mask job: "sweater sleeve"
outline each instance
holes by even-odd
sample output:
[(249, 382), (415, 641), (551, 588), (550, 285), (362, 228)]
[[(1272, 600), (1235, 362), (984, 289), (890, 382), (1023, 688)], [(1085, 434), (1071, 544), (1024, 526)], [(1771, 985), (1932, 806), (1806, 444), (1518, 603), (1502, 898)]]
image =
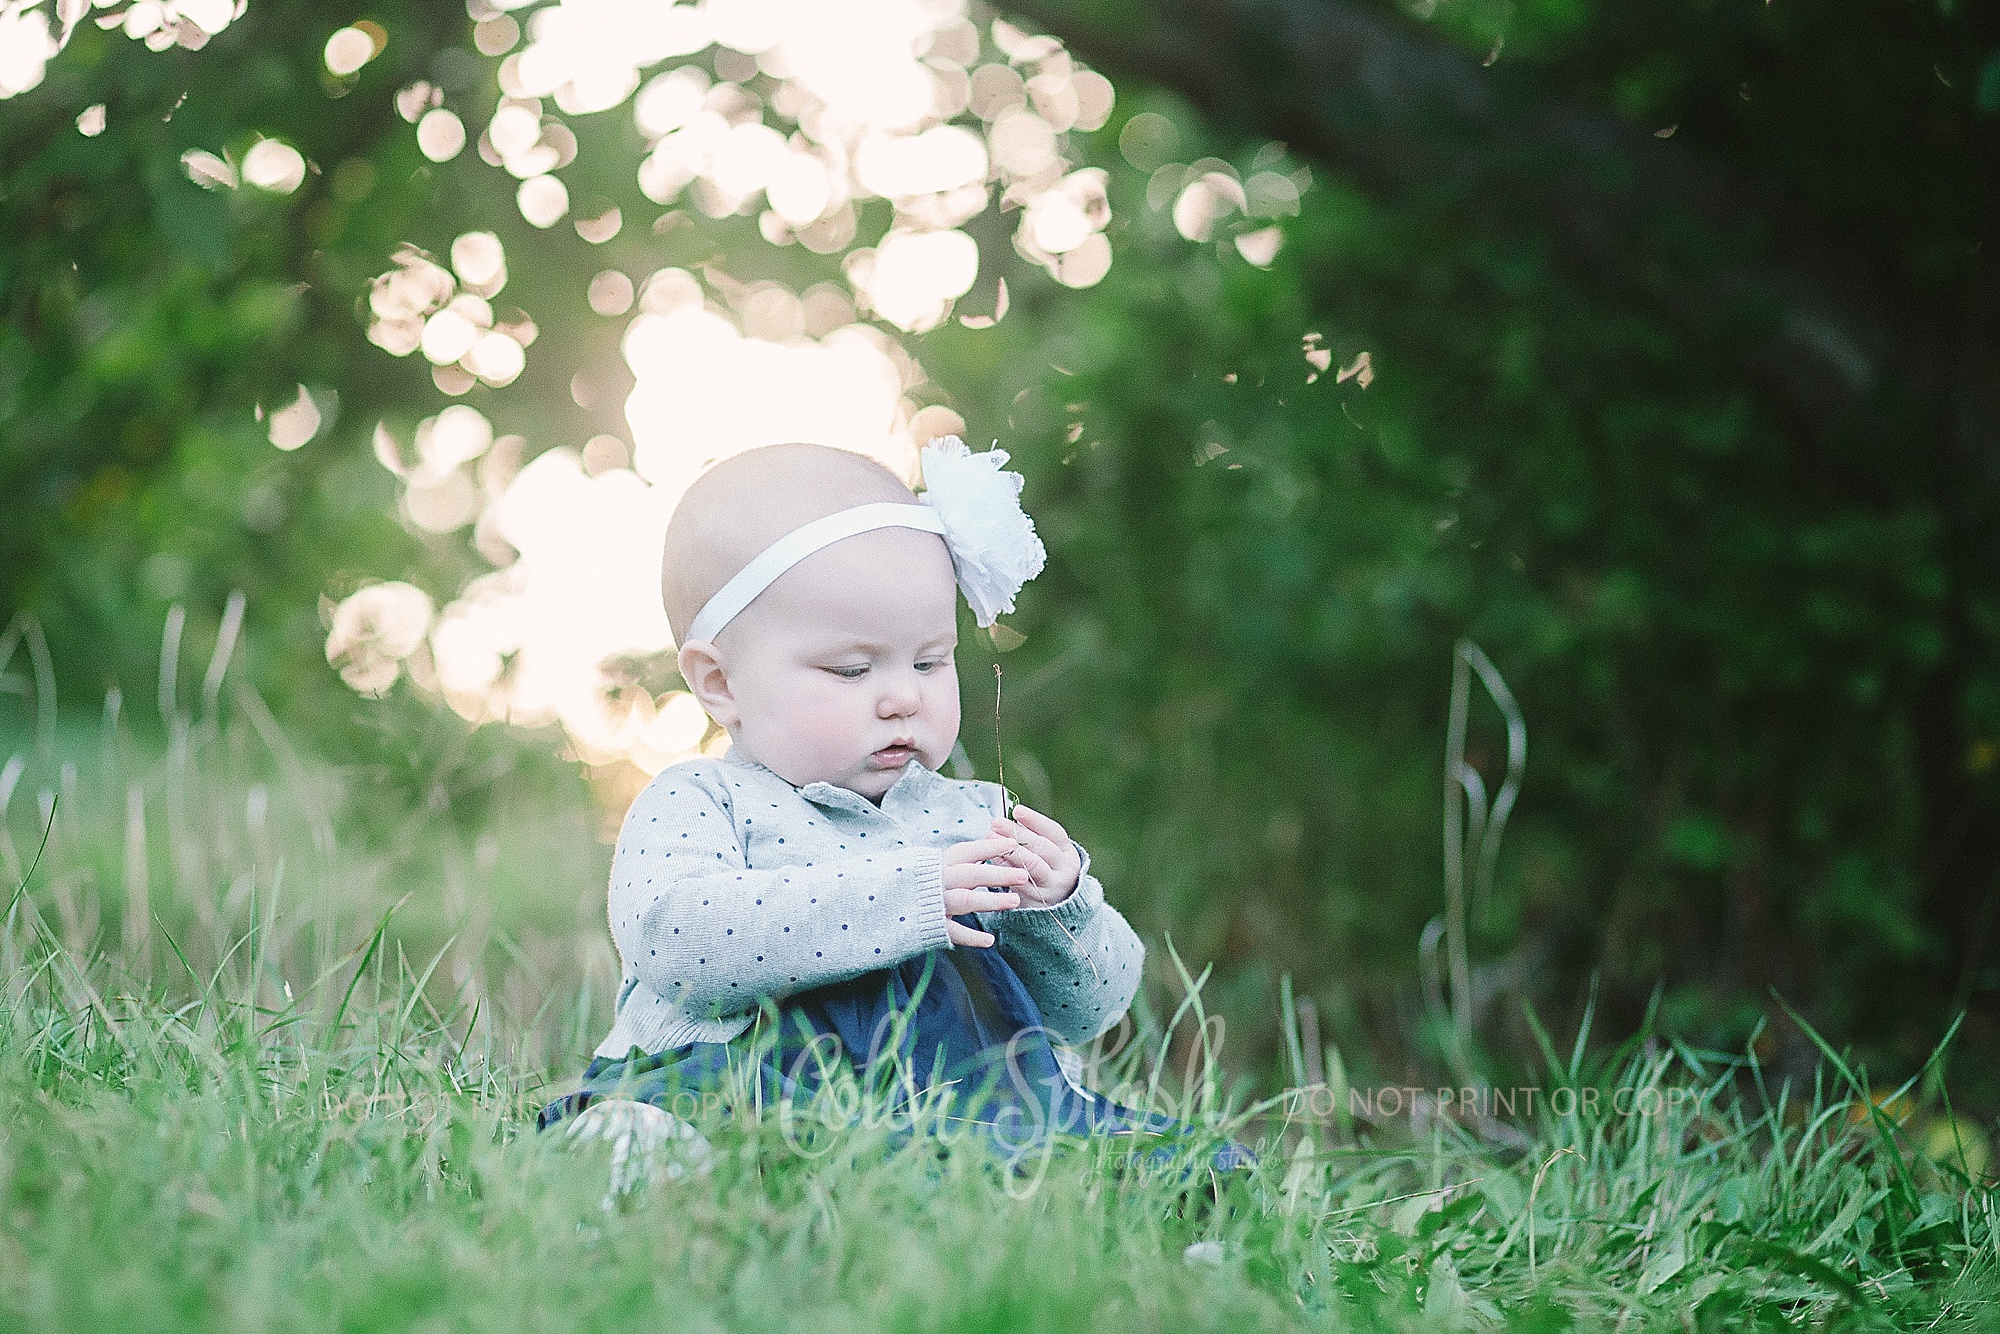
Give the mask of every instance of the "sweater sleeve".
[(1138, 992), (1146, 948), (1121, 913), (1105, 900), (1102, 884), (1090, 872), (1090, 854), (1076, 843), (1082, 864), (1077, 887), (1064, 901), (1048, 907), (1030, 906), (981, 915), (982, 925), (997, 935), (996, 947), (1013, 967), (1042, 1012), (1045, 1024), (1061, 1041), (1071, 1044), (1087, 1043), (1114, 1025), (1129, 1007)]
[(626, 816), (613, 857), (609, 906), (611, 932), (624, 961), (653, 992), (695, 1019), (713, 1019), (754, 1010), (760, 996), (775, 996), (861, 975), (947, 943), (940, 854), (933, 848), (907, 847), (814, 860), (811, 865), (750, 869), (736, 831), (726, 785), (694, 771), (648, 786)]

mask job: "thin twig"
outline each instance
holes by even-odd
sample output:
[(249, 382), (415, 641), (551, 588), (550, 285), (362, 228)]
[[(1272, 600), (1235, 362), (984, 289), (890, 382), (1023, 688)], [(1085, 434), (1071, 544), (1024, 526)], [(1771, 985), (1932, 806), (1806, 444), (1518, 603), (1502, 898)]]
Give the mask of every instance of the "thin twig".
[[(996, 763), (1002, 792), (1003, 810), (1007, 818), (1012, 819), (1014, 803), (1004, 781), (1004, 754), (1001, 729), (1002, 667), (997, 661), (993, 664), (996, 677), (995, 708)], [(1051, 918), (1069, 940), (1074, 950), (1082, 955), (1092, 971), (1094, 980), (1101, 986), (1103, 978), (1090, 954), (1084, 951), (1069, 928), (1058, 918)]]
[(1011, 797), (1004, 780), (1004, 754), (1001, 741), (1001, 701), (1002, 667), (997, 661), (993, 664), (996, 676), (995, 711), (996, 760), (1003, 799), (1003, 814), (1011, 819), (1013, 814)]

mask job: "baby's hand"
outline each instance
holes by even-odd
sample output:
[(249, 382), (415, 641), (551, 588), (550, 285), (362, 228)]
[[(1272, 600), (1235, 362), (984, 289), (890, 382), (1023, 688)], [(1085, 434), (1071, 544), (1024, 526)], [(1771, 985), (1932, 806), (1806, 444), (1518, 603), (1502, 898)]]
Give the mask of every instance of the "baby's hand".
[(993, 831), (1017, 844), (1005, 857), (1006, 861), (1029, 872), (1030, 880), (1020, 890), (1023, 896), (1042, 906), (1050, 906), (1066, 900), (1078, 885), (1081, 868), (1081, 860), (1072, 841), (1058, 822), (1017, 802), (1013, 808), (1015, 821), (996, 817), (992, 822)]
[(991, 947), (995, 942), (994, 935), (952, 920), (963, 914), (1010, 909), (1019, 906), (1019, 894), (994, 887), (1025, 885), (1031, 878), (1030, 872), (1016, 865), (993, 861), (1015, 851), (1017, 841), (1011, 837), (997, 837), (953, 844), (942, 851), (943, 899), (948, 939), (956, 946)]

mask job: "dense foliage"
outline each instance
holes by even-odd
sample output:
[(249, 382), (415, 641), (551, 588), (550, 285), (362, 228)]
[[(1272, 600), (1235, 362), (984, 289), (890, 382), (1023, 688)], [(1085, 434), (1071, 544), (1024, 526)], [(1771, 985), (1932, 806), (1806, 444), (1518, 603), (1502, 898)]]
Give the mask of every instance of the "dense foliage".
[[(1669, 1013), (1704, 1027), (1751, 1025), (1774, 986), (1846, 1033), (1914, 1060), (1946, 1015), (1969, 1004), (1973, 1041), (1990, 1043), (2000, 757), (2000, 532), (1992, 175), (2000, 140), (2000, 35), (1987, 14), (1946, 4), (1901, 15), (1689, 4), (1639, 20), (1615, 8), (1437, 6), (1434, 18), (1465, 56), (1349, 5), (1242, 4), (1211, 12), (1207, 53), (1187, 54), (1192, 10), (1167, 2), (1126, 24), (1097, 9), (1046, 17), (1088, 55), (1170, 77), (1204, 100), (1221, 127), (1276, 132), (1349, 168), (1310, 199), (1271, 275), (1159, 248), (1161, 277), (1128, 262), (1087, 310), (1051, 310), (1073, 379), (1042, 380), (1040, 397), (1087, 405), (1076, 511), (1090, 535), (1086, 580), (1145, 593), (1090, 603), (1111, 651), (1073, 758), (1188, 756), (1150, 804), (1154, 828), (1186, 832), (1171, 861), (1205, 861), (1161, 916), (1233, 923), (1237, 950), (1307, 971), (1326, 940), (1353, 942), (1339, 977), (1385, 955), (1400, 974), (1419, 925), (1439, 906), (1426, 857), (1451, 640), (1467, 634), (1492, 653), (1521, 699), (1534, 741), (1522, 816), (1486, 929), (1493, 984), (1567, 993), (1601, 975), (1632, 1015), (1661, 980)], [(1342, 365), (1370, 350), (1375, 386), (1308, 384), (1294, 339), (1318, 329)], [(1855, 336), (1844, 382), (1811, 344)], [(1140, 826), (1129, 787), (1102, 802), (1105, 818)], [(1350, 40), (1401, 66), (1343, 64)], [(1441, 95), (1485, 99), (1475, 117)]]

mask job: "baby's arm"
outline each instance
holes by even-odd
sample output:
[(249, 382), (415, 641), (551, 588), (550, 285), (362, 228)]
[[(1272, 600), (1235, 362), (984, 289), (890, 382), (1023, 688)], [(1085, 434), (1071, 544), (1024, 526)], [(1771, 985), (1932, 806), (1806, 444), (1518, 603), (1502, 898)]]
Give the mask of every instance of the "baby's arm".
[[(997, 934), (999, 947), (1041, 1009), (1046, 1026), (1064, 1043), (1085, 1043), (1110, 1027), (1128, 1009), (1138, 989), (1145, 948), (1122, 915), (1105, 900), (1102, 886), (1090, 872), (1089, 853), (1046, 817), (1030, 813), (1035, 827), (1008, 826), (1022, 839), (1021, 847), (1047, 855), (1028, 858), (1042, 879), (1048, 877), (1059, 858), (1054, 837), (1074, 851), (1077, 870), (1074, 889), (1059, 902), (1047, 906), (1027, 901), (1009, 912), (983, 914), (980, 920)], [(999, 789), (986, 785), (997, 800)]]
[(747, 867), (735, 833), (725, 785), (691, 772), (645, 789), (626, 817), (613, 858), (610, 899), (610, 930), (623, 957), (654, 992), (700, 1020), (753, 1010), (760, 996), (775, 996), (861, 975), (947, 943), (940, 850), (923, 846), (817, 859), (812, 864), (756, 870)]
[(1050, 908), (1027, 905), (1002, 913), (982, 914), (983, 922), (997, 922), (998, 948), (1014, 968), (1042, 1012), (1045, 1024), (1061, 1040), (1072, 1045), (1088, 1042), (1112, 1026), (1127, 1011), (1137, 993), (1146, 949), (1122, 914), (1105, 900), (1102, 886), (1089, 871), (1089, 854), (1077, 844), (1084, 866), (1073, 894)]

